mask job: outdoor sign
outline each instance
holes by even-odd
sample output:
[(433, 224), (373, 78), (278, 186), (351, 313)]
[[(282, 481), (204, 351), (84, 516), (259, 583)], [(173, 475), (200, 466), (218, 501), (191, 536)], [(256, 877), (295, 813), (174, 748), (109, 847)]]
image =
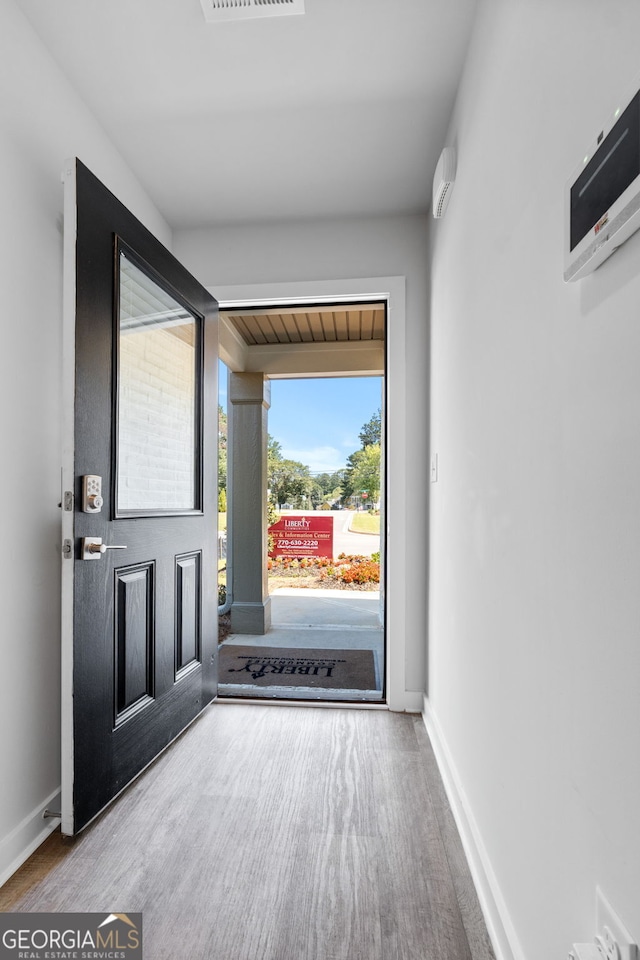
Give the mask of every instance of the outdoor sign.
[(269, 556), (274, 557), (327, 557), (333, 560), (333, 517), (311, 515), (284, 516), (276, 523), (269, 527), (269, 533), (274, 537), (274, 547)]

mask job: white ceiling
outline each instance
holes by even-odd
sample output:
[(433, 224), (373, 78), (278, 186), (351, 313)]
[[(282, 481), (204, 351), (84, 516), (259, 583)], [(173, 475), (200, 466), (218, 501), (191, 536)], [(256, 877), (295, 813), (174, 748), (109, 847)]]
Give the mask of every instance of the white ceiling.
[(422, 212), (429, 208), (433, 172), (442, 147), (471, 28), (476, 0), (306, 0), (306, 14), (207, 25), (199, 0), (15, 0), (112, 139), (172, 227), (326, 217)]

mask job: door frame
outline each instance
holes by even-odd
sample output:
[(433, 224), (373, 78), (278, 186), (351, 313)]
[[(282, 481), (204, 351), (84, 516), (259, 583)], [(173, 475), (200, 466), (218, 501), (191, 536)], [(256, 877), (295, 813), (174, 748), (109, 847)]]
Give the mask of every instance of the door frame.
[(386, 492), (385, 536), (386, 566), (385, 589), (386, 615), (385, 619), (386, 679), (385, 689), (388, 709), (399, 712), (416, 710), (415, 697), (406, 691), (405, 669), (407, 589), (405, 537), (403, 512), (407, 497), (405, 467), (407, 460), (406, 402), (407, 398), (405, 343), (406, 339), (405, 276), (394, 276), (335, 280), (250, 284), (227, 286), (204, 284), (218, 302), (220, 312), (236, 307), (250, 306), (258, 309), (281, 304), (296, 305), (372, 300), (385, 301), (387, 310), (387, 327), (385, 336)]

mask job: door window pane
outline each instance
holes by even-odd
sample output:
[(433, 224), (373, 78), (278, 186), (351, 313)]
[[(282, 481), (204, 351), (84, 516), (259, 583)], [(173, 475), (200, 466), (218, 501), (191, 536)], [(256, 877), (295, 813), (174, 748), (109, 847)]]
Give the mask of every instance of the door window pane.
[(134, 263), (120, 250), (117, 413), (117, 514), (191, 511), (199, 508), (197, 459), (199, 339), (198, 319)]

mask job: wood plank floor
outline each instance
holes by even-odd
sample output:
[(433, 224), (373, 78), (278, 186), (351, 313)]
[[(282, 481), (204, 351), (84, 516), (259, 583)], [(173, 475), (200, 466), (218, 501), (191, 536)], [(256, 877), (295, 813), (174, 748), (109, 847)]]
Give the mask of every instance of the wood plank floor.
[(229, 704), (215, 704), (95, 823), (76, 840), (64, 840), (56, 833), (0, 891), (0, 911), (143, 912), (144, 960), (484, 960), (494, 957), (424, 726), (420, 717), (380, 711)]

